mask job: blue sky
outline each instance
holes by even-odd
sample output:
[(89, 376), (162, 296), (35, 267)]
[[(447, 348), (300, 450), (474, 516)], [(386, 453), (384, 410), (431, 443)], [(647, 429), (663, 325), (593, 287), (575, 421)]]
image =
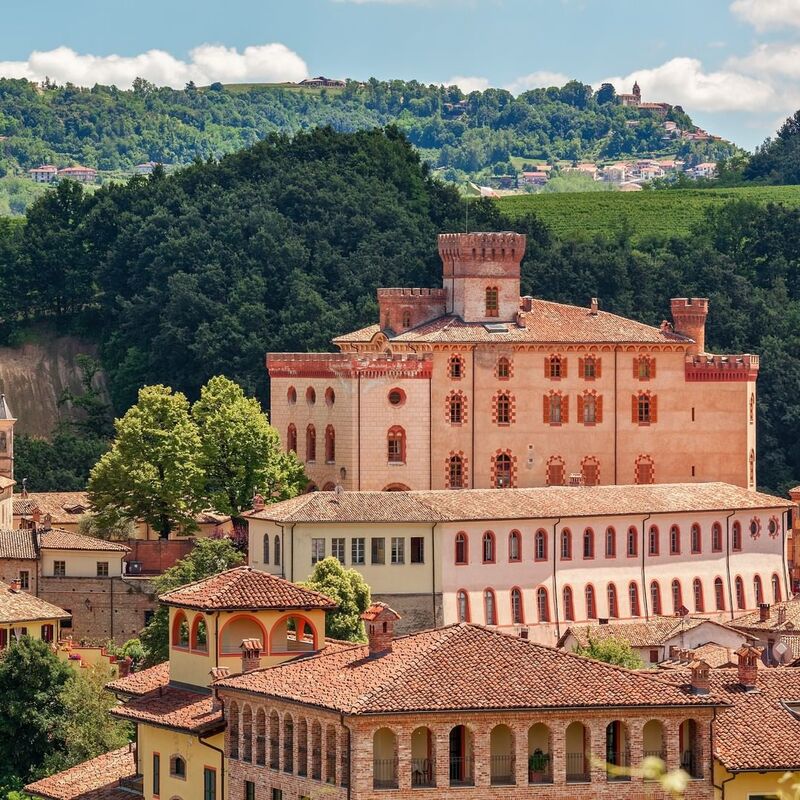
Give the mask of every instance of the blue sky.
[(669, 3), (646, 0), (280, 0), (137, 0), (42, 0), (36, 1), (0, 0), (0, 74), (90, 84), (96, 81), (126, 86), (138, 74), (158, 83), (180, 86), (186, 82), (292, 80), (319, 73), (339, 77), (415, 78), (425, 82), (458, 82), (464, 89), (498, 86), (518, 91), (575, 77), (591, 84), (612, 78), (620, 90), (638, 77), (646, 99), (680, 103), (702, 125), (752, 149), (800, 104), (800, 0), (673, 0)]

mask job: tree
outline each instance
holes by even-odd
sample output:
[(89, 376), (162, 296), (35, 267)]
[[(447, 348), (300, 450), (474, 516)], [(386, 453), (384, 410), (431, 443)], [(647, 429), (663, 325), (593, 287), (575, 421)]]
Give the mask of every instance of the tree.
[(336, 639), (352, 641), (365, 641), (365, 629), (361, 616), (369, 606), (371, 601), (370, 589), (360, 574), (356, 570), (344, 567), (337, 558), (331, 556), (317, 562), (308, 581), (303, 585), (335, 600), (339, 606), (336, 611), (328, 612), (326, 616), (326, 635)]
[(245, 397), (243, 389), (237, 384), (222, 376), (215, 376), (201, 389), (200, 398), (192, 407), (192, 418), (197, 425), (200, 439), (200, 464), (205, 476), (205, 496), (209, 504), (218, 511), (239, 517), (243, 509), (249, 508), (254, 493), (261, 492), (268, 501), (287, 499), (299, 493), (308, 484), (303, 467), (294, 453), (284, 453), (276, 430), (270, 426), (256, 399)]
[(62, 693), (73, 675), (70, 667), (59, 659), (48, 644), (25, 636), (10, 646), (0, 657), (0, 785), (8, 785), (19, 779), (24, 782), (34, 779), (47, 758), (55, 751), (61, 751), (66, 745), (59, 727), (63, 716)]
[(91, 471), (88, 486), (89, 498), (102, 524), (117, 524), (120, 519), (144, 520), (165, 538), (176, 529), (187, 531), (195, 528), (194, 515), (201, 509), (202, 473), (199, 462), (200, 440), (197, 430), (189, 415), (189, 404), (185, 396), (161, 385), (143, 387), (139, 392), (137, 403), (115, 422), (116, 437), (111, 450), (104, 455)]
[(613, 84), (609, 83), (603, 83), (596, 94), (596, 101), (599, 105), (610, 103), (614, 103), (616, 100), (616, 93)]
[(605, 638), (598, 640), (589, 639), (587, 646), (578, 645), (574, 652), (581, 656), (632, 669), (640, 669), (644, 666), (641, 660), (626, 641), (613, 638)]
[[(154, 579), (155, 594), (158, 596), (178, 587), (219, 573), (242, 563), (243, 557), (229, 539), (199, 539), (188, 554), (160, 576)], [(150, 622), (141, 633), (140, 640), (145, 652), (144, 663), (148, 666), (164, 662), (169, 659), (169, 632), (168, 611), (166, 607), (160, 605)]]

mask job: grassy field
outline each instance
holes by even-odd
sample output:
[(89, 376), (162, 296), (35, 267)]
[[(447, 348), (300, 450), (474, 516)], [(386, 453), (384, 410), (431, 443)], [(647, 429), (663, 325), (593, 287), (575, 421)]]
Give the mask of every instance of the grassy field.
[(508, 196), (496, 200), (503, 212), (512, 218), (533, 212), (558, 235), (594, 235), (599, 233), (612, 234), (627, 225), (637, 239), (650, 235), (686, 235), (697, 220), (701, 219), (706, 209), (736, 199), (747, 199), (762, 203), (774, 202), (792, 206), (800, 206), (800, 186), (771, 186), (722, 189), (697, 189), (630, 192), (558, 193)]

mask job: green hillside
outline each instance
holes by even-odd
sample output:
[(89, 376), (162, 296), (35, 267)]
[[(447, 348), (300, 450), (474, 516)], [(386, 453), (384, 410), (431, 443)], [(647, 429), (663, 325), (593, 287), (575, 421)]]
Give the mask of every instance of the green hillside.
[(686, 235), (710, 207), (720, 206), (731, 200), (748, 200), (760, 203), (778, 203), (791, 207), (800, 207), (800, 185), (788, 186), (766, 186), (717, 189), (683, 189), (635, 192), (547, 193), (503, 197), (495, 201), (503, 213), (514, 220), (533, 212), (557, 235), (564, 237), (604, 234), (612, 235), (625, 228), (629, 229), (633, 238), (638, 240), (649, 235)]

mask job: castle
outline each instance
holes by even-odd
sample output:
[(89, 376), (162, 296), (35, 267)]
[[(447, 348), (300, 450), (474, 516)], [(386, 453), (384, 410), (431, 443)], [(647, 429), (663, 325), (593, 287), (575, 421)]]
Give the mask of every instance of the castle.
[(505, 233), (440, 234), (438, 244), (443, 267), (443, 287), (378, 289), (379, 323), (335, 338), (339, 353), (275, 353), (266, 357), (271, 383), (271, 417), (287, 449), (298, 453), (311, 480), (310, 489), (393, 490), (529, 487), (568, 484), (638, 484), (718, 481), (755, 488), (755, 403), (759, 361), (757, 355), (713, 355), (706, 352), (705, 327), (709, 306), (705, 298), (674, 298), (671, 302), (672, 320), (655, 327), (599, 310), (596, 299), (581, 307), (520, 296), (520, 267), (527, 243), (523, 234)]

